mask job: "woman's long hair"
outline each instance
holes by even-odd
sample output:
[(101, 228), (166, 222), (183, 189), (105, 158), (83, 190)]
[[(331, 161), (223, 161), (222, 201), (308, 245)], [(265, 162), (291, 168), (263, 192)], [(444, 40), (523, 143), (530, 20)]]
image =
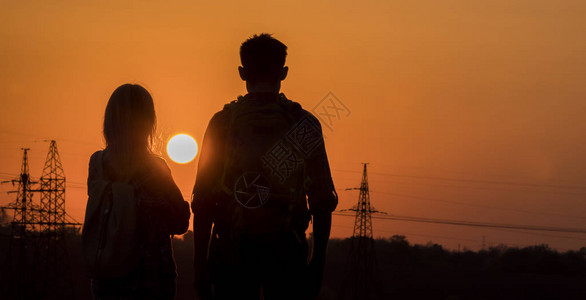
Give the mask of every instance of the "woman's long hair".
[(112, 94), (107, 105), (104, 118), (103, 132), (106, 143), (106, 148), (111, 156), (115, 164), (123, 168), (122, 173), (131, 172), (133, 164), (152, 152), (152, 147), (156, 126), (156, 118), (153, 99), (147, 90), (141, 86), (136, 84), (124, 84), (116, 89)]

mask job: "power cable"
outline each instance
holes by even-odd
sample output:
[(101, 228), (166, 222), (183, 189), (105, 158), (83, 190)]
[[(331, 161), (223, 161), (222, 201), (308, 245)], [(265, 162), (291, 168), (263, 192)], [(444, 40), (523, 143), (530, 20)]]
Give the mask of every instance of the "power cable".
[[(539, 226), (529, 225), (509, 224), (489, 223), (465, 221), (461, 220), (439, 219), (407, 216), (387, 215), (373, 215), (372, 219), (378, 219), (415, 222), (441, 224), (460, 226), (496, 228), (524, 230), (537, 231), (544, 231), (561, 232), (586, 234), (586, 229)], [(351, 217), (355, 217), (355, 215), (346, 213), (334, 212), (333, 214), (335, 215)]]

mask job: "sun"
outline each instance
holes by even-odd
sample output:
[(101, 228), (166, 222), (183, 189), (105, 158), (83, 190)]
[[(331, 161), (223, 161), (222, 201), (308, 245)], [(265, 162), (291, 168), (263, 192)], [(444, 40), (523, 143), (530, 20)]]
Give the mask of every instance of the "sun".
[(198, 146), (195, 140), (190, 136), (186, 134), (177, 134), (171, 138), (168, 142), (167, 147), (167, 153), (170, 158), (176, 163), (185, 164), (190, 162), (194, 159), (197, 154), (198, 150)]

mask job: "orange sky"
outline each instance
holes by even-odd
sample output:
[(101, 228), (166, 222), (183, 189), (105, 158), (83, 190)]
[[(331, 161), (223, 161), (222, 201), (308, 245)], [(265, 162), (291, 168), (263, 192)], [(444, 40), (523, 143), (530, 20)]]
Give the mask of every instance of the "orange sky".
[[(48, 146), (42, 139), (56, 138), (68, 180), (67, 209), (77, 220), (83, 220), (86, 199), (84, 186), (89, 156), (102, 145), (101, 122), (108, 97), (118, 85), (129, 82), (141, 83), (154, 95), (162, 140), (184, 131), (200, 142), (209, 118), (227, 102), (246, 91), (237, 74), (239, 44), (253, 33), (270, 32), (289, 46), (289, 76), (283, 84), (283, 92), (309, 110), (331, 91), (351, 110), (351, 115), (335, 121), (332, 131), (324, 132), (334, 179), (340, 195), (340, 208), (350, 208), (357, 200), (357, 192), (341, 190), (359, 185), (361, 162), (370, 162), (371, 199), (375, 207), (390, 214), (487, 222), (583, 228), (586, 222), (586, 123), (582, 116), (586, 111), (586, 45), (585, 2), (577, 1), (420, 1), (224, 1), (220, 4), (198, 1), (112, 1), (99, 4), (74, 1), (0, 1), (0, 180), (4, 180), (19, 172), (22, 146), (30, 147), (31, 174), (39, 177)], [(458, 245), (479, 249), (484, 235), (488, 244), (532, 245), (545, 242), (558, 249), (576, 249), (586, 244), (586, 236), (562, 233), (522, 233), (509, 231), (378, 220), (374, 222), (375, 236), (407, 235), (410, 241), (424, 243), (431, 240), (455, 249)], [(195, 178), (196, 161), (185, 166), (170, 162), (175, 180), (188, 197)], [(352, 218), (334, 217), (333, 236), (340, 237), (351, 235)], [(0, 186), (0, 206), (13, 201), (13, 196), (4, 193), (12, 188), (7, 184)], [(485, 181), (531, 184), (493, 184)], [(552, 186), (575, 186), (570, 189)]]

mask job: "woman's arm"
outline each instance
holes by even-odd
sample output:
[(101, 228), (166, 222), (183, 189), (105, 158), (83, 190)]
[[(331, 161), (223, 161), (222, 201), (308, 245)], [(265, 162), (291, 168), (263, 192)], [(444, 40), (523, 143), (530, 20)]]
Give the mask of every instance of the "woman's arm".
[(184, 200), (181, 192), (174, 181), (170, 170), (165, 161), (160, 158), (155, 158), (154, 163), (147, 173), (147, 179), (143, 180), (140, 184), (149, 196), (144, 198), (155, 200), (153, 201), (149, 200), (145, 205), (152, 206), (161, 212), (163, 222), (168, 234), (183, 234), (188, 230), (190, 214), (189, 203)]

